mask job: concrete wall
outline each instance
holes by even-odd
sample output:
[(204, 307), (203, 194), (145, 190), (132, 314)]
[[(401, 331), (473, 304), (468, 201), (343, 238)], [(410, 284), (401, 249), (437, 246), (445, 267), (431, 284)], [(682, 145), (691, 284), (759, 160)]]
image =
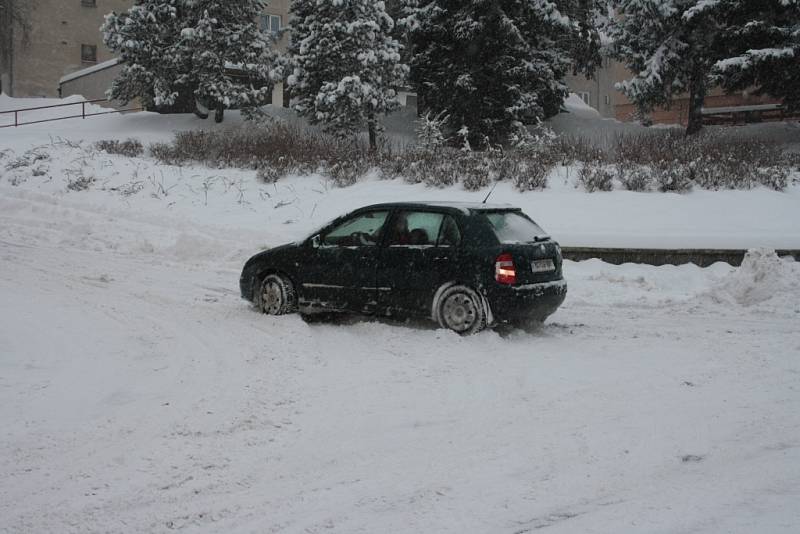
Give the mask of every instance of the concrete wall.
[[(110, 87), (113, 81), (122, 69), (122, 64), (117, 64), (108, 68), (94, 72), (90, 74), (69, 80), (60, 84), (61, 97), (67, 97), (73, 95), (83, 95), (87, 100), (106, 99), (106, 92)], [(123, 107), (122, 103), (117, 101), (108, 102), (108, 105), (115, 108), (119, 108)], [(130, 103), (125, 107), (138, 107), (138, 103)]]

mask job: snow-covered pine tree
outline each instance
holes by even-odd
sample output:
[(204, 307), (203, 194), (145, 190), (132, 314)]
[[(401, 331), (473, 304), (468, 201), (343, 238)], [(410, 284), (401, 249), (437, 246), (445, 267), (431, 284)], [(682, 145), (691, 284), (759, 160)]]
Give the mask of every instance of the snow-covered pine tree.
[(265, 0), (185, 0), (191, 13), (181, 33), (181, 39), (178, 45), (180, 55), (190, 55), (193, 69), (192, 74), (197, 80), (195, 95), (205, 106), (215, 110), (217, 123), (222, 121), (224, 109), (261, 106), (271, 101), (273, 84), (271, 72), (275, 57), (271, 39), (259, 29), (257, 19), (267, 6)]
[(687, 135), (694, 134), (702, 128), (702, 108), (706, 94), (714, 85), (711, 75), (712, 66), (720, 59), (723, 22), (715, 16), (714, 0), (610, 0), (616, 16), (609, 19), (607, 30), (612, 42), (610, 49), (612, 56), (624, 63), (633, 74), (631, 79), (621, 83), (619, 87), (643, 114), (657, 107), (669, 107), (674, 96), (689, 93), (689, 107)]
[(572, 51), (593, 49), (592, 45), (584, 40), (593, 32), (568, 16), (571, 11), (585, 15), (593, 1), (573, 0), (408, 0), (402, 25), (407, 29), (414, 54), (411, 64), (411, 81), (418, 94), (421, 109), (436, 114), (447, 114), (451, 131), (466, 126), (472, 145), (480, 147), (487, 137), (491, 143), (503, 141), (522, 122), (534, 122), (556, 114), (568, 91), (562, 80), (573, 65)]
[(121, 58), (123, 65), (121, 72), (113, 82), (108, 94), (109, 98), (119, 100), (126, 103), (139, 97), (145, 106), (176, 111), (194, 111), (194, 91), (198, 85), (193, 74), (190, 55), (176, 46), (185, 23), (186, 9), (183, 0), (135, 0), (133, 5), (125, 12), (108, 14), (101, 29), (105, 44)]
[(294, 108), (313, 123), (321, 123), (326, 131), (345, 137), (353, 135), (367, 124), (371, 149), (377, 148), (378, 116), (396, 109), (399, 105), (397, 92), (404, 82), (408, 70), (400, 58), (401, 45), (390, 35), (395, 24), (386, 12), (384, 2), (373, 0), (293, 0), (291, 10), (293, 19), (290, 25), (291, 39), (289, 51), (292, 72), (287, 81), (296, 102)]
[(754, 88), (756, 94), (767, 94), (781, 99), (790, 111), (800, 110), (800, 1), (794, 0), (715, 0), (705, 8), (721, 14), (725, 21), (724, 39), (726, 44), (727, 56), (716, 63), (714, 67), (715, 78), (728, 92)]
[(572, 64), (573, 74), (583, 74), (589, 77), (593, 76), (597, 67), (601, 65), (602, 61), (601, 50), (602, 46), (599, 28), (608, 20), (608, 0), (558, 0), (557, 4), (561, 12), (570, 18), (573, 23), (573, 31), (565, 37), (565, 47), (568, 51)]

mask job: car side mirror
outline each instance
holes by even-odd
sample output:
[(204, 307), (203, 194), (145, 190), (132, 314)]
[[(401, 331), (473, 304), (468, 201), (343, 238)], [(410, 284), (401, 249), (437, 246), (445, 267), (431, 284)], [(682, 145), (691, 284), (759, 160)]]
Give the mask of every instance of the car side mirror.
[(310, 244), (312, 248), (319, 248), (321, 244), (321, 240), (320, 235), (314, 235), (310, 240)]

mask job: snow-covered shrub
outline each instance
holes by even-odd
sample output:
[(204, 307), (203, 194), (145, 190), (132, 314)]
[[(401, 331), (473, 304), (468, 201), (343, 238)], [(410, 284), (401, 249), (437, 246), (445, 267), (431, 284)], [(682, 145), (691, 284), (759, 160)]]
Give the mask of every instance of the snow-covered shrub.
[(137, 194), (143, 190), (145, 186), (143, 182), (141, 181), (132, 180), (126, 184), (116, 189), (122, 196), (127, 197)]
[(458, 182), (460, 178), (459, 160), (459, 156), (454, 157), (450, 157), (440, 154), (439, 156), (428, 160), (428, 164), (430, 164), (430, 168), (426, 170), (424, 165), (417, 167), (417, 172), (422, 173), (420, 181), (428, 185), (441, 188), (451, 186)]
[(128, 139), (124, 141), (114, 140), (102, 140), (96, 143), (96, 148), (109, 154), (119, 155), (129, 157), (136, 157), (141, 156), (144, 152), (144, 148), (141, 142), (135, 139)]
[(792, 169), (796, 170), (800, 170), (800, 152), (788, 151), (783, 154), (781, 160), (784, 165)]
[(663, 161), (655, 165), (653, 170), (656, 184), (660, 192), (674, 192), (679, 193), (691, 191), (692, 185), (692, 171), (689, 166), (676, 161)]
[(458, 160), (457, 171), (458, 176), (464, 188), (469, 191), (476, 191), (485, 188), (491, 183), (492, 173), (492, 165), (489, 157), (481, 157), (476, 153), (471, 153), (472, 157), (467, 156), (463, 157)]
[(459, 140), (458, 143), (461, 148), (462, 152), (471, 152), (472, 148), (469, 140), (470, 134), (469, 128), (465, 125), (461, 125), (463, 126), (456, 132), (457, 139)]
[(22, 173), (16, 172), (12, 172), (8, 180), (11, 185), (16, 187), (28, 181), (28, 176)]
[(370, 170), (371, 166), (367, 159), (360, 158), (358, 159), (338, 161), (326, 167), (325, 173), (329, 175), (336, 186), (341, 187), (346, 187), (354, 184)]
[(567, 160), (571, 160), (572, 156), (568, 155), (570, 143), (557, 136), (553, 131), (542, 125), (530, 130), (522, 125), (518, 125), (511, 139), (512, 149), (503, 155), (503, 161), (497, 164), (498, 180), (510, 179), (519, 191), (541, 190), (547, 187), (548, 176), (553, 167)]
[(764, 186), (777, 191), (784, 191), (788, 185), (790, 171), (785, 167), (774, 165), (773, 166), (763, 167), (758, 167), (754, 169), (754, 181)]
[(789, 168), (779, 146), (757, 138), (742, 137), (723, 129), (710, 129), (694, 136), (686, 137), (678, 130), (661, 130), (638, 134), (623, 134), (616, 137), (613, 151), (617, 164), (626, 166), (640, 165), (653, 167), (661, 191), (685, 191), (693, 184), (700, 188), (712, 190), (727, 189), (748, 189), (765, 180), (768, 187), (780, 187), (782, 183), (781, 174), (770, 170), (776, 179), (765, 178), (762, 168)]
[(652, 179), (650, 167), (624, 162), (616, 164), (616, 177), (625, 189), (630, 191), (641, 192), (650, 190)]
[(268, 162), (261, 162), (258, 166), (256, 175), (257, 179), (266, 183), (273, 183), (297, 171), (299, 166), (294, 161), (287, 157), (280, 157), (275, 160)]
[(68, 179), (67, 185), (67, 189), (75, 192), (88, 190), (95, 182), (95, 178), (93, 176), (81, 175), (76, 176), (76, 177)]
[(171, 144), (160, 142), (149, 144), (148, 151), (151, 157), (164, 164), (169, 165), (180, 165), (182, 162), (178, 160), (176, 152)]
[(540, 125), (532, 129), (519, 124), (510, 140), (513, 151), (524, 157), (534, 159), (542, 164), (551, 166), (561, 163), (565, 164), (569, 161), (573, 160), (575, 151), (572, 145), (575, 139), (558, 137), (549, 127)]
[(257, 170), (256, 176), (259, 181), (266, 183), (274, 183), (284, 176), (279, 170), (274, 167), (270, 166), (265, 166), (263, 167), (259, 167)]
[(529, 157), (519, 159), (515, 166), (514, 173), (512, 177), (512, 181), (516, 189), (523, 192), (525, 191), (542, 190), (546, 188), (548, 183), (548, 175), (554, 166), (548, 161)]
[(379, 158), (378, 164), (378, 168), (382, 177), (385, 179), (395, 179), (404, 176), (406, 169), (410, 163), (408, 157), (405, 155), (384, 155)]
[(712, 159), (710, 156), (703, 155), (689, 163), (693, 179), (696, 185), (701, 188), (711, 190), (716, 190), (724, 188), (735, 180), (731, 174), (731, 170), (737, 175), (741, 173), (741, 169), (734, 169), (725, 162)]
[[(426, 152), (412, 150), (402, 156), (405, 162), (399, 176), (403, 176), (408, 183), (421, 183), (425, 181), (426, 174), (428, 173), (433, 165), (434, 155)], [(393, 165), (392, 168), (399, 168), (401, 165)]]
[(351, 141), (343, 141), (328, 135), (306, 131), (297, 126), (277, 122), (273, 124), (248, 124), (223, 130), (211, 131), (189, 131), (176, 133), (173, 142), (167, 145), (157, 144), (150, 147), (151, 156), (169, 165), (193, 160), (213, 167), (231, 167), (255, 169), (270, 166), (281, 169), (289, 165), (295, 170), (312, 172), (329, 163), (367, 158), (369, 154), (367, 148), (361, 144)]
[(545, 152), (553, 161), (565, 166), (573, 164), (576, 162), (597, 161), (609, 161), (610, 157), (604, 149), (597, 146), (591, 141), (586, 138), (578, 136), (569, 136), (561, 135), (548, 146)]
[(588, 161), (583, 164), (579, 171), (578, 180), (587, 192), (604, 191), (611, 191), (613, 187), (614, 174), (602, 161)]
[(492, 154), (487, 160), (493, 179), (499, 181), (512, 181), (519, 171), (519, 165), (520, 159), (518, 155), (512, 152), (500, 153)]
[(443, 133), (443, 127), (449, 117), (441, 113), (432, 117), (430, 111), (417, 120), (415, 130), (417, 137), (420, 141), (421, 148), (425, 150), (436, 150), (442, 147), (445, 142), (445, 137)]
[(398, 157), (398, 160), (403, 160), (402, 164), (397, 161), (391, 165), (399, 172), (398, 176), (403, 176), (408, 183), (423, 183), (435, 187), (443, 187), (450, 186), (460, 181), (461, 176), (469, 166), (461, 161), (465, 154), (454, 149), (443, 147), (440, 151), (432, 152), (421, 150), (412, 150)]
[(30, 149), (21, 156), (10, 160), (5, 166), (6, 170), (10, 170), (19, 169), (25, 167), (29, 167), (40, 161), (47, 161), (51, 159), (51, 157), (48, 153), (40, 151), (36, 149)]

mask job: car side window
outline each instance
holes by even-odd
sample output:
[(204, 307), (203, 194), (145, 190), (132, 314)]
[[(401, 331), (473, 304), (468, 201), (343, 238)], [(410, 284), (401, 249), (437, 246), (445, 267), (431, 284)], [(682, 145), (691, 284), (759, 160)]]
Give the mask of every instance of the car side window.
[(406, 247), (435, 246), (444, 215), (439, 213), (421, 211), (417, 212), (411, 211), (399, 211), (393, 217), (388, 230), (388, 247)]
[(444, 216), (438, 237), (437, 246), (442, 247), (456, 247), (460, 245), (461, 241), (461, 233), (456, 222), (455, 221), (452, 216), (448, 215)]
[(321, 246), (336, 246), (340, 247), (349, 246), (376, 246), (380, 240), (384, 224), (388, 215), (388, 211), (375, 211), (357, 215), (341, 223), (323, 235), (321, 242)]

